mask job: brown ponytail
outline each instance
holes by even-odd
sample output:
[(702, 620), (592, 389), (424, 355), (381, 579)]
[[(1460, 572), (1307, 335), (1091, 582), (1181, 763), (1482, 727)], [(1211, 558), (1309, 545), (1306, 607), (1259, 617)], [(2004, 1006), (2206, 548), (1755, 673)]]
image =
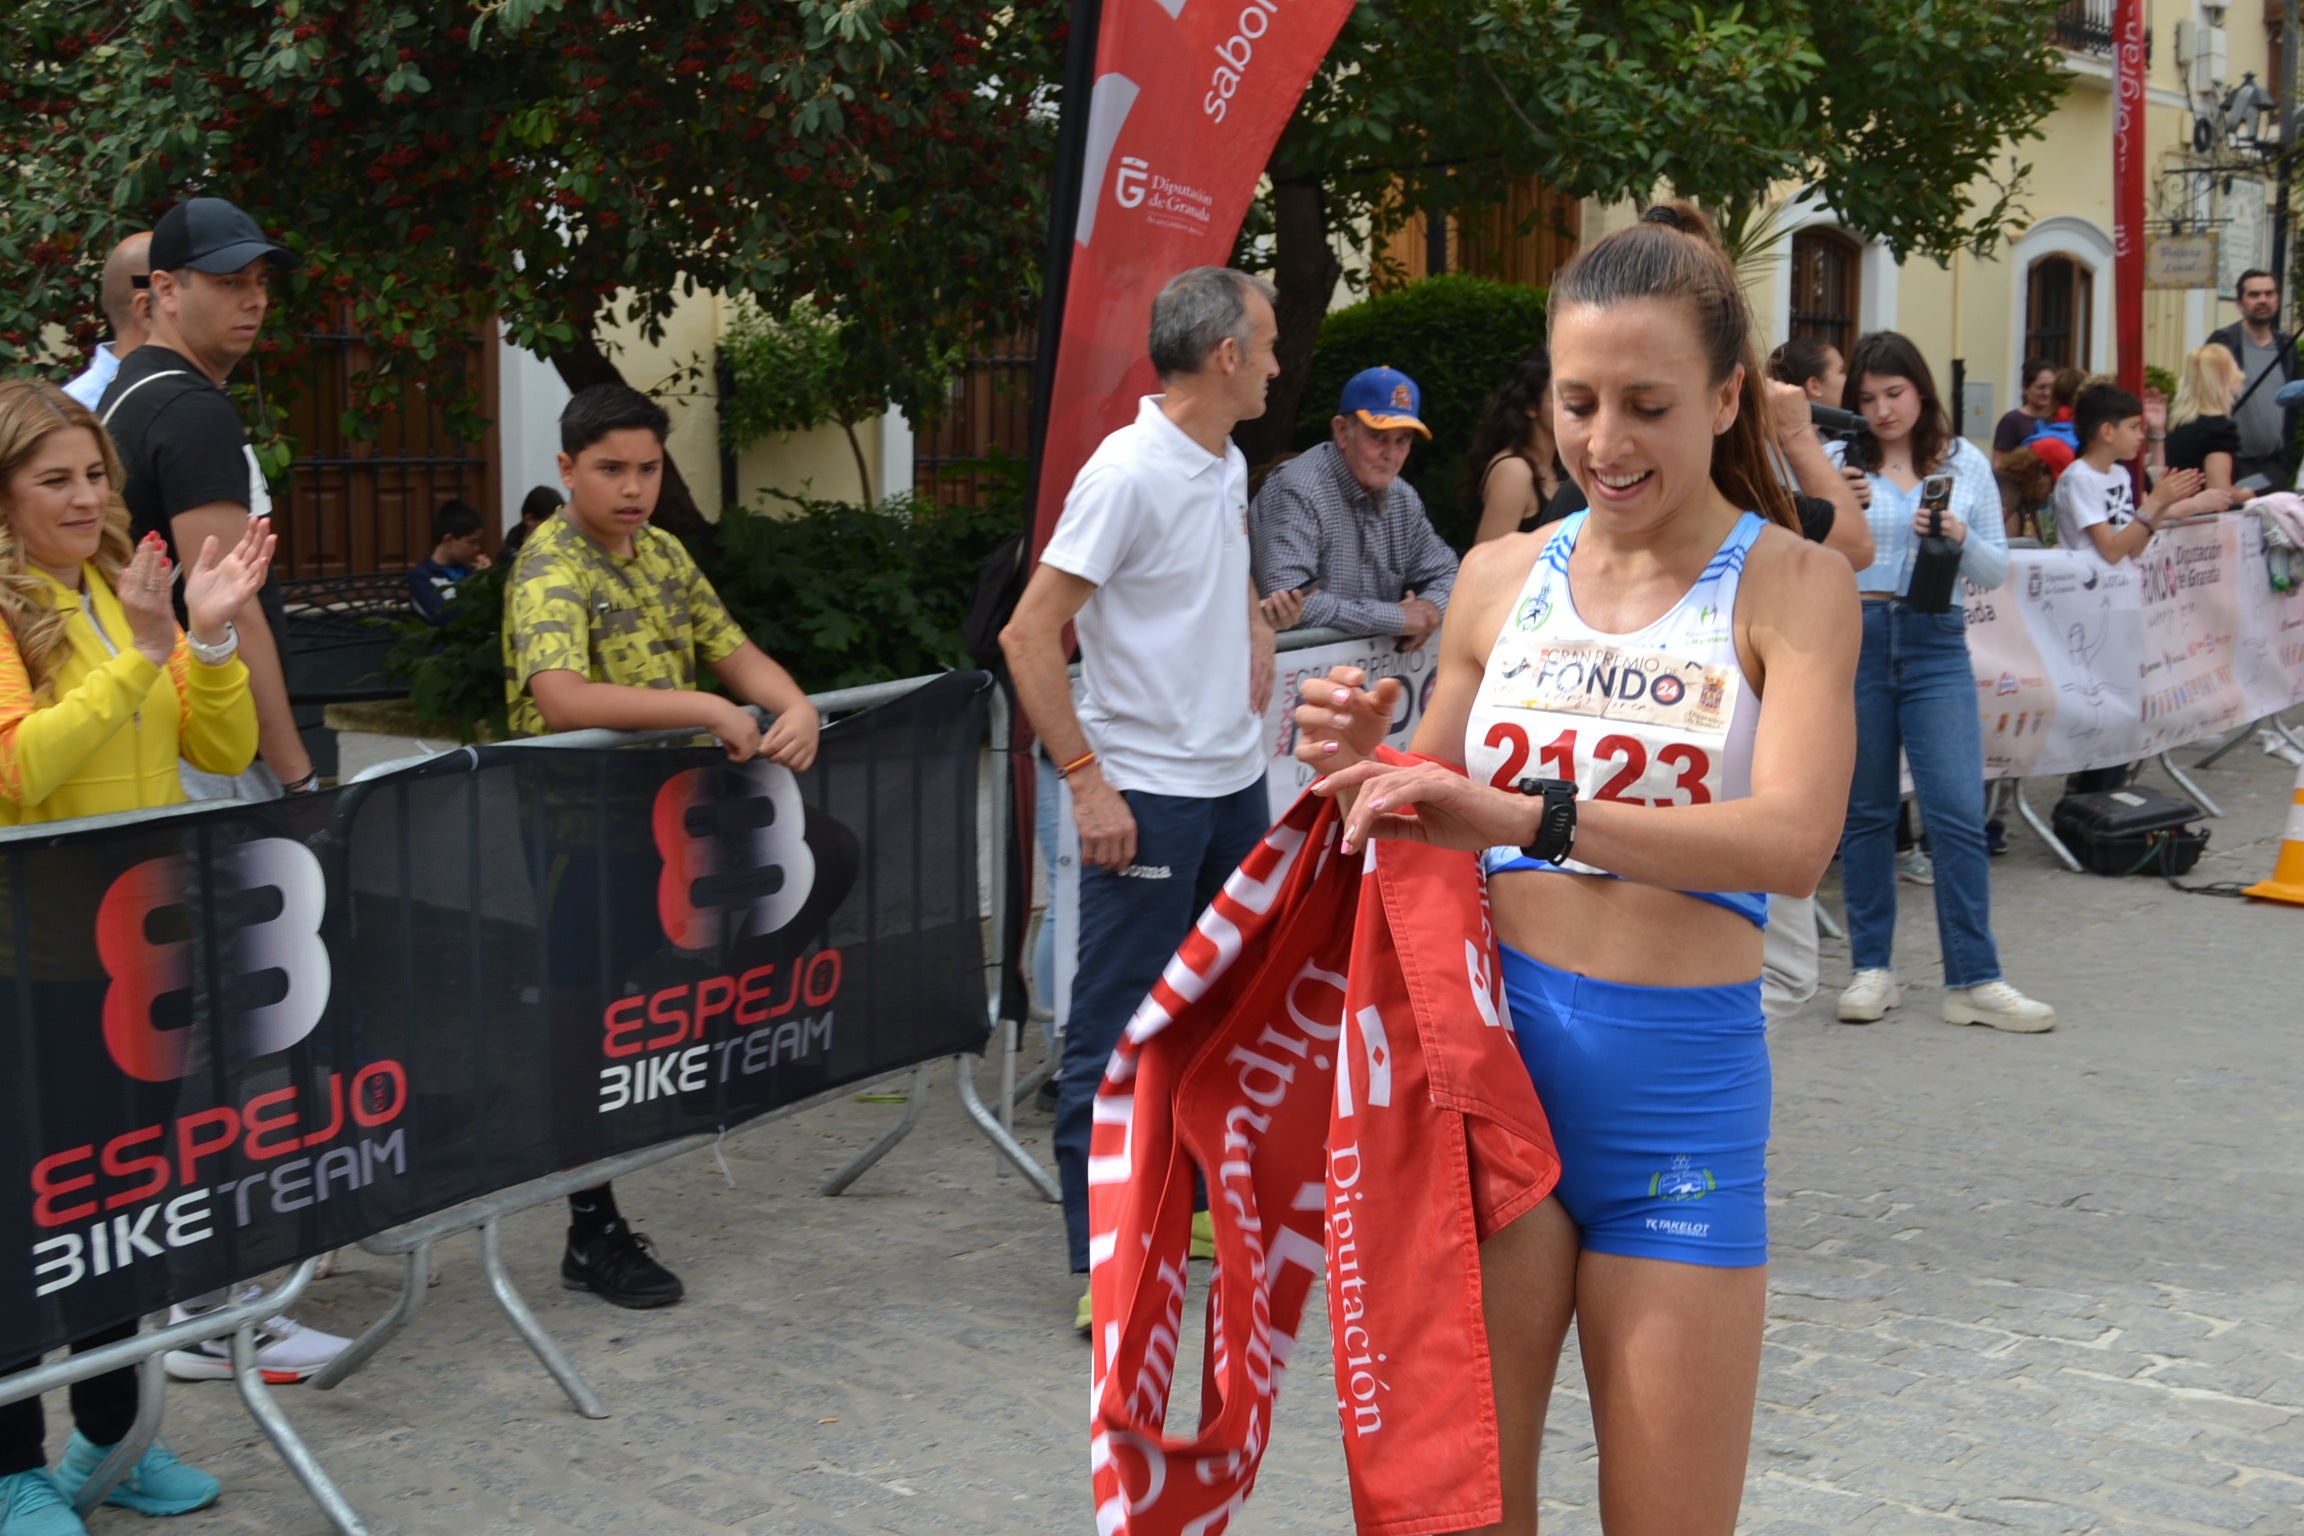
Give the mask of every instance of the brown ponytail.
[(1674, 200), (1650, 206), (1635, 225), (1612, 234), (1581, 251), (1552, 284), (1550, 314), (1581, 306), (1604, 310), (1629, 301), (1656, 298), (1681, 299), (1691, 307), (1715, 385), (1743, 367), (1737, 414), (1729, 429), (1715, 439), (1711, 471), (1714, 483), (1728, 499), (1798, 533), (1799, 527), (1790, 496), (1779, 479), (1761, 369), (1752, 348), (1750, 314), (1741, 285), (1706, 216), (1691, 204)]

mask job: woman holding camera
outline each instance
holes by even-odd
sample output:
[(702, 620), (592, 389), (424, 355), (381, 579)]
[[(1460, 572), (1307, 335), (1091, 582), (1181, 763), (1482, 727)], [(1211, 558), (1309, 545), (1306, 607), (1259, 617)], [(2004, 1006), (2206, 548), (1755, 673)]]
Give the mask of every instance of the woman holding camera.
[[(1958, 581), (1940, 612), (1925, 594), (1949, 575), (1940, 564), (1956, 560), (1958, 577), (1985, 590), (2003, 583), (2010, 563), (1993, 470), (1981, 451), (1953, 434), (1926, 363), (1908, 338), (1885, 330), (1861, 336), (1850, 356), (1844, 406), (1866, 418), (1870, 431), (1850, 445), (1830, 445), (1872, 482), (1868, 516), (1878, 554), (1859, 576), (1863, 640), (1856, 687), (1858, 743), (1840, 855), (1854, 976), (1838, 1002), (1843, 1022), (1874, 1023), (1903, 1000), (1891, 957), (1896, 913), (1895, 831), (1900, 795), (1899, 755), (1908, 759), (1919, 809), (1933, 846), (1934, 890), (1946, 993), (1941, 1012), (1945, 1021), (2029, 1033), (2053, 1028), (2055, 1011), (2005, 982), (1991, 928), (1979, 715)], [(1923, 488), (1937, 475), (1950, 481), (1940, 516), (1924, 503)]]

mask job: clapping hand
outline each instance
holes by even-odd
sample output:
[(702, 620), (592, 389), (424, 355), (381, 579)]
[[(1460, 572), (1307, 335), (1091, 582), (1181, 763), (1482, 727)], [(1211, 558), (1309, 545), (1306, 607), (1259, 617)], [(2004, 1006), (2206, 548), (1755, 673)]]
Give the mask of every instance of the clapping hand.
[(254, 597), (266, 578), (277, 542), (268, 518), (251, 518), (242, 540), (228, 553), (220, 552), (217, 538), (206, 537), (195, 561), (184, 574), (185, 601), (191, 635), (203, 645), (222, 644), (230, 620)]
[(163, 542), (156, 533), (146, 535), (116, 579), (117, 595), (130, 624), (132, 646), (156, 666), (164, 666), (175, 646), (177, 633), (170, 593), (172, 571)]
[(2146, 494), (2144, 510), (2148, 515), (2155, 515), (2198, 494), (2205, 484), (2205, 477), (2201, 470), (2194, 468), (2171, 469), (2162, 475)]

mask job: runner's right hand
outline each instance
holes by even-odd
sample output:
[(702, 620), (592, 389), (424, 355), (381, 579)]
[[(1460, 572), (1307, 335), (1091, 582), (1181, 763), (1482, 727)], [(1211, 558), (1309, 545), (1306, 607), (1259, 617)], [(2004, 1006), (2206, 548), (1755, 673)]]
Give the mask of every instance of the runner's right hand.
[(1398, 711), (1404, 685), (1396, 678), (1382, 678), (1374, 690), (1367, 689), (1365, 671), (1352, 667), (1333, 667), (1325, 678), (1307, 678), (1298, 685), (1302, 702), (1293, 714), (1299, 732), (1294, 756), (1326, 774), (1373, 758)]

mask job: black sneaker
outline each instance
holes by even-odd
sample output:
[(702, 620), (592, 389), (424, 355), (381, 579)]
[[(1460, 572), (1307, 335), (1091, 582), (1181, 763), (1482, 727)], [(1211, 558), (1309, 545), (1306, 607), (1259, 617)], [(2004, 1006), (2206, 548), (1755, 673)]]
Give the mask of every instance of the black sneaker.
[(633, 1232), (620, 1218), (606, 1224), (593, 1238), (580, 1244), (572, 1228), (561, 1266), (564, 1288), (594, 1292), (613, 1305), (636, 1309), (656, 1308), (679, 1301), (685, 1293), (682, 1282), (653, 1258), (650, 1238)]

